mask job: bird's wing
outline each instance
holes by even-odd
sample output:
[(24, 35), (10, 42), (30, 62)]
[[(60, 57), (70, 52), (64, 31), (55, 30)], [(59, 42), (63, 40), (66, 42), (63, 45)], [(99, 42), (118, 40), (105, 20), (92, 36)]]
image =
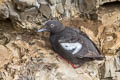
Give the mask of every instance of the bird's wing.
[(60, 47), (69, 53), (73, 55), (79, 52), (82, 48), (82, 43), (80, 38), (78, 38), (79, 34), (75, 31), (71, 29), (73, 28), (70, 28), (65, 31), (67, 33), (63, 34), (62, 35), (59, 39), (58, 42), (60, 45)]
[(75, 30), (78, 34), (79, 32), (79, 38), (83, 40), (80, 41), (83, 42), (83, 47), (77, 56), (81, 58), (86, 58), (84, 57), (88, 58), (92, 58), (103, 59), (104, 57), (105, 56), (101, 55), (101, 51), (97, 48), (96, 44), (91, 40), (87, 34), (82, 31), (81, 31), (77, 29), (73, 28), (73, 30)]
[(100, 52), (99, 50), (94, 43), (85, 33), (81, 31), (79, 32), (75, 30), (74, 31), (71, 27), (72, 31), (69, 30), (65, 32), (67, 33), (63, 34), (64, 35), (60, 37), (58, 41), (60, 45), (60, 48), (63, 49), (68, 53), (69, 53), (75, 57), (82, 58), (88, 58), (99, 59), (103, 58), (103, 57)]
[(82, 44), (78, 43), (79, 42), (74, 43), (70, 43), (64, 42), (66, 43), (60, 43), (61, 46), (64, 50), (71, 51), (71, 52), (73, 55), (79, 52), (82, 48)]
[(77, 57), (82, 58), (88, 58), (99, 59), (103, 59), (104, 58), (103, 54), (102, 56), (99, 50), (96, 46), (94, 42), (87, 37), (83, 35), (79, 35), (79, 38), (81, 38), (83, 42), (83, 45), (81, 46), (83, 46), (79, 53), (76, 54)]

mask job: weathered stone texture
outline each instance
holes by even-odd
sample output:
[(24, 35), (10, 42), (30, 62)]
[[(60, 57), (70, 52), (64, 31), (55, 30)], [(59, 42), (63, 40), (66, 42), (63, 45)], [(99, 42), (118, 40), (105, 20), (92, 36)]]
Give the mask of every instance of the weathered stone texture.
[[(31, 21), (29, 22), (28, 18), (24, 15), (22, 14), (26, 14), (30, 15), (34, 18), (38, 18), (33, 20), (37, 23), (33, 23), (35, 27), (36, 26), (43, 21), (54, 18), (54, 17), (62, 19), (65, 17), (70, 18), (72, 16), (77, 16), (78, 14), (78, 17), (80, 13), (84, 14), (89, 18), (94, 17), (96, 13), (97, 9), (97, 7), (98, 7), (103, 4), (107, 2), (112, 2), (117, 0), (53, 0), (55, 1), (49, 0), (4, 0), (4, 3), (2, 3), (0, 8), (1, 9), (0, 13), (1, 19), (4, 18), (2, 19), (10, 18), (14, 26), (15, 27), (20, 28), (18, 27), (27, 28), (31, 29), (33, 27), (29, 26), (31, 25)], [(31, 15), (31, 11), (34, 9), (36, 15)], [(94, 14), (93, 15), (93, 16), (90, 15)], [(35, 28), (34, 26), (33, 28)], [(23, 18), (24, 17), (24, 20)]]
[[(104, 7), (99, 9), (97, 9), (105, 3), (108, 3), (116, 1), (120, 1), (120, 0), (0, 0), (0, 69), (3, 68), (0, 72), (0, 80), (31, 80), (85, 80), (120, 80), (120, 8), (115, 6)], [(89, 35), (89, 36), (97, 45), (102, 51), (105, 55), (105, 60), (101, 61), (102, 62), (98, 61), (89, 62), (85, 64), (79, 68), (75, 70), (67, 63), (63, 60), (61, 60), (56, 53), (52, 51), (50, 44), (48, 40), (48, 34), (43, 33), (40, 35), (31, 30), (40, 28), (43, 23), (49, 19), (56, 19), (63, 20), (62, 22), (65, 24), (70, 23), (70, 26), (74, 26), (80, 28)], [(91, 19), (91, 14), (93, 17), (97, 17), (99, 21), (101, 21), (102, 25), (98, 24), (96, 20), (95, 21), (85, 20), (80, 18), (79, 20), (73, 20), (77, 17), (81, 15), (82, 14)], [(93, 15), (97, 13), (97, 16)], [(47, 35), (44, 38), (43, 35)], [(67, 19), (66, 23), (64, 20)], [(20, 31), (15, 31), (15, 30), (19, 30)], [(11, 26), (13, 26), (13, 30), (12, 28)], [(30, 30), (27, 29), (32, 29)], [(24, 31), (21, 30), (26, 30)]]

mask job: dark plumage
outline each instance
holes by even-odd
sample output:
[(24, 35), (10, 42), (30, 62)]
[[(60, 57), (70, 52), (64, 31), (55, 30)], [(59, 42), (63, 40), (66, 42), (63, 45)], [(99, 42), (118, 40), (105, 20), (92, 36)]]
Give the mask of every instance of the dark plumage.
[(100, 52), (96, 46), (89, 38), (85, 33), (77, 29), (69, 27), (65, 27), (62, 23), (56, 20), (49, 20), (51, 21), (47, 21), (44, 26), (44, 27), (37, 31), (40, 32), (45, 31), (49, 31), (51, 33), (50, 37), (50, 41), (55, 52), (57, 52), (60, 56), (73, 64), (82, 64), (87, 61), (96, 60), (94, 59), (101, 60), (105, 57), (100, 53)]

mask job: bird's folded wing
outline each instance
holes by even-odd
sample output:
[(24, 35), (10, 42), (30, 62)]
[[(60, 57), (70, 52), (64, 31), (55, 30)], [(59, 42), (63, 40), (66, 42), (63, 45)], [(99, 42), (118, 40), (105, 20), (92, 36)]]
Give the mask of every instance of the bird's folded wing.
[(81, 44), (77, 42), (75, 43), (60, 43), (61, 46), (64, 50), (71, 51), (71, 52), (73, 55), (79, 52), (82, 48), (82, 44)]
[(95, 58), (93, 59), (97, 58), (96, 59), (104, 58), (103, 54), (102, 56), (101, 53), (97, 47), (96, 46), (94, 42), (85, 36), (81, 35), (80, 34), (80, 38), (82, 38), (83, 43), (83, 47), (79, 53), (75, 55), (80, 58), (86, 58), (84, 57), (89, 58)]

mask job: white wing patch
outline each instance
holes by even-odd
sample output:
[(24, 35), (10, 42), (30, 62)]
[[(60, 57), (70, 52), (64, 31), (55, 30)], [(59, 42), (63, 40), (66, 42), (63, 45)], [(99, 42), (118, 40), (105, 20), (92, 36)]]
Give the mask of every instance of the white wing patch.
[(60, 45), (66, 50), (73, 50), (72, 54), (75, 54), (81, 50), (82, 46), (83, 45), (77, 42), (75, 43), (61, 43)]

